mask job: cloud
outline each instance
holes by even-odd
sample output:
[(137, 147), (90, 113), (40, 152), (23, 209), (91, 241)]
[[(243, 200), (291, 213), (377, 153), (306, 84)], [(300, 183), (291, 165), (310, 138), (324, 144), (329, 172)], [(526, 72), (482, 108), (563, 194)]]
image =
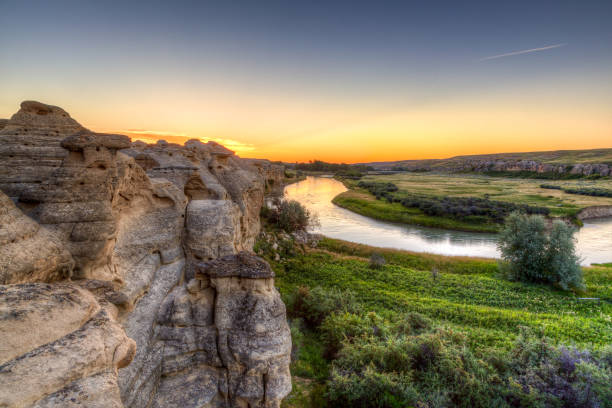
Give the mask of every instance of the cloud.
[(566, 43), (561, 43), (548, 46), (536, 48), (517, 51), (496, 55), (488, 56), (480, 59), (479, 61), (483, 61), (505, 57), (518, 55), (530, 53), (543, 51), (562, 47), (568, 44)]
[(238, 152), (249, 152), (256, 149), (254, 145), (248, 143), (244, 143), (236, 140), (224, 138), (202, 137), (191, 137), (187, 134), (174, 132), (150, 130), (138, 129), (130, 129), (126, 130), (121, 130), (113, 133), (127, 134), (134, 140), (139, 140), (148, 143), (156, 143), (158, 140), (163, 139), (171, 143), (183, 144), (190, 139), (197, 139), (204, 143), (211, 141), (216, 142), (231, 150)]
[(251, 144), (245, 143), (231, 139), (217, 138), (205, 138), (199, 137), (201, 138), (197, 138), (204, 143), (211, 141), (217, 142), (218, 143), (231, 150), (239, 152), (253, 151), (256, 147)]
[(122, 133), (139, 134), (145, 135), (166, 136), (178, 136), (185, 137), (188, 135), (186, 134), (173, 132), (161, 131), (150, 130), (138, 129), (129, 129), (127, 130), (122, 130), (118, 132)]

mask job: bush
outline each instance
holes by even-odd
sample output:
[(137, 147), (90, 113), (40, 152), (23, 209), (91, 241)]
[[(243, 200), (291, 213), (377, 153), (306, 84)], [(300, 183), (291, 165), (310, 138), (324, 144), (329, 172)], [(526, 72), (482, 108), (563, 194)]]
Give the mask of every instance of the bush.
[(612, 190), (597, 188), (571, 188), (565, 189), (563, 191), (570, 194), (585, 195), (589, 196), (604, 197), (612, 197)]
[(602, 197), (612, 197), (612, 190), (599, 188), (564, 188), (560, 186), (556, 185), (545, 184), (541, 184), (540, 187), (544, 189), (552, 189), (561, 190), (566, 193), (571, 194), (591, 196)]
[(509, 214), (516, 211), (531, 214), (536, 214), (547, 215), (551, 212), (548, 208), (490, 200), (488, 198), (468, 197), (441, 197), (429, 196), (411, 195), (398, 201), (405, 207), (410, 208), (417, 208), (422, 211), (427, 215), (434, 216), (440, 216), (475, 222), (485, 222), (488, 220), (495, 223), (502, 223)]
[(350, 313), (333, 313), (324, 319), (320, 327), (323, 341), (326, 347), (326, 355), (329, 357), (335, 357), (344, 343), (350, 343), (357, 338), (374, 334), (380, 332), (377, 326), (372, 325), (368, 319), (356, 314)]
[(573, 234), (575, 229), (561, 221), (555, 221), (549, 233), (544, 218), (540, 216), (529, 216), (517, 213), (513, 213), (507, 218), (505, 227), (500, 233), (498, 246), (501, 252), (503, 261), (500, 268), (508, 279), (525, 282), (546, 283), (555, 284), (566, 290), (570, 288), (582, 288), (582, 274), (579, 259), (575, 252)]
[(343, 291), (335, 289), (328, 289), (317, 287), (311, 289), (305, 286), (299, 288), (286, 299), (287, 308), (289, 316), (303, 319), (306, 324), (312, 328), (318, 327), (323, 321), (328, 316), (334, 312), (339, 313), (353, 313), (358, 312), (360, 308), (353, 293), (349, 291)]
[(277, 199), (271, 206), (263, 206), (261, 212), (261, 217), (267, 220), (268, 223), (288, 233), (299, 231), (304, 231), (316, 221), (313, 216), (300, 202), (293, 200), (278, 201)]
[(576, 255), (573, 236), (575, 229), (571, 226), (558, 220), (553, 223), (548, 242), (547, 263), (547, 276), (550, 281), (559, 285), (562, 289), (567, 290), (570, 288), (583, 288), (583, 283), (582, 270), (580, 266), (580, 258)]
[(369, 263), (369, 267), (372, 269), (381, 269), (386, 263), (386, 261), (382, 254), (377, 253), (373, 253), (370, 257)]
[(409, 380), (395, 373), (380, 373), (370, 365), (358, 373), (345, 373), (334, 370), (328, 385), (328, 398), (334, 407), (368, 408), (372, 407), (381, 408), (402, 408), (414, 404), (417, 400), (417, 394), (410, 384)]
[(512, 381), (516, 381), (517, 388), (511, 388), (507, 399), (517, 401), (523, 406), (550, 406), (595, 408), (600, 407), (612, 407), (612, 390), (610, 386), (612, 379), (612, 367), (605, 357), (606, 350), (598, 352), (591, 352), (563, 346), (553, 347), (547, 339), (539, 339), (534, 336), (524, 328), (517, 340), (514, 349), (507, 358), (512, 371)]

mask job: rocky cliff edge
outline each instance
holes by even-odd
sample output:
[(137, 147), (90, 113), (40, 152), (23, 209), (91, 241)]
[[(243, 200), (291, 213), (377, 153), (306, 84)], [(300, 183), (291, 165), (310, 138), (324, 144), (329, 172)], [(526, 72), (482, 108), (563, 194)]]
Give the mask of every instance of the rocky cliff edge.
[(61, 108), (27, 100), (13, 117), (0, 123), (0, 407), (278, 407), (291, 388), (289, 369), (291, 342), (284, 306), (274, 285), (274, 275), (268, 264), (251, 253), (259, 228), (259, 212), (267, 191), (280, 188), (283, 168), (261, 160), (244, 160), (217, 143), (192, 140), (181, 146), (161, 141), (154, 145), (131, 141), (127, 136), (95, 133), (82, 126)]

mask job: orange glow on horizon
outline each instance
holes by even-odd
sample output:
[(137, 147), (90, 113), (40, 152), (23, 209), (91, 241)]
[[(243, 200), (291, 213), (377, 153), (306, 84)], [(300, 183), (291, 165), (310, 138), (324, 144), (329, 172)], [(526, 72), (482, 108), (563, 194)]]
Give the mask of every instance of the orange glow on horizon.
[[(387, 105), (377, 105), (368, 101), (321, 101), (283, 98), (279, 96), (263, 100), (249, 94), (230, 94), (219, 91), (203, 99), (195, 95), (165, 94), (163, 101), (153, 97), (135, 101), (115, 94), (111, 100), (100, 99), (90, 105), (82, 103), (82, 97), (56, 100), (44, 96), (39, 101), (61, 106), (74, 118), (88, 128), (101, 132), (125, 134), (133, 139), (151, 143), (161, 139), (174, 143), (184, 144), (187, 140), (216, 141), (240, 156), (290, 162), (316, 160), (351, 163), (446, 158), (461, 155), (603, 148), (612, 147), (612, 117), (604, 100), (590, 99), (577, 106), (574, 100), (555, 99), (546, 94), (526, 100), (518, 90), (515, 95), (484, 95), (418, 107), (405, 106), (390, 110)], [(18, 103), (0, 105), (0, 117), (8, 117), (18, 109)]]
[[(347, 163), (420, 159), (436, 159), (464, 155), (516, 152), (586, 149), (612, 147), (612, 121), (606, 120), (605, 113), (598, 117), (594, 114), (578, 116), (575, 112), (527, 111), (506, 110), (477, 112), (440, 109), (436, 111), (422, 111), (378, 116), (369, 120), (355, 121), (302, 134), (289, 132), (284, 136), (277, 130), (266, 135), (264, 130), (253, 128), (244, 130), (250, 137), (240, 137), (240, 129), (232, 129), (232, 133), (212, 130), (198, 132), (197, 128), (178, 132), (141, 130), (103, 131), (125, 134), (136, 140), (152, 143), (162, 139), (172, 143), (184, 144), (189, 139), (198, 139), (205, 143), (212, 140), (223, 145), (242, 157), (251, 157), (290, 162), (305, 162), (316, 159), (330, 162)], [(220, 137), (209, 136), (216, 133), (224, 135)], [(194, 136), (203, 133), (207, 136)]]

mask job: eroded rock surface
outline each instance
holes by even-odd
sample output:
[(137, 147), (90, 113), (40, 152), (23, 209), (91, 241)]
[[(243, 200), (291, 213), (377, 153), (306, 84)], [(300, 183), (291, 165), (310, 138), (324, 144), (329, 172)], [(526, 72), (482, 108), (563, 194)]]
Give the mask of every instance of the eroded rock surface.
[(11, 119), (0, 123), (0, 282), (0, 366), (0, 406), (31, 407), (277, 407), (290, 390), (289, 358), (291, 342), (284, 309), (267, 263), (250, 253), (259, 230), (259, 213), (265, 194), (279, 187), (284, 169), (265, 161), (240, 159), (221, 145), (192, 140), (181, 146), (160, 141), (155, 146), (131, 141), (126, 136), (95, 133), (83, 127), (60, 108), (28, 100)]

